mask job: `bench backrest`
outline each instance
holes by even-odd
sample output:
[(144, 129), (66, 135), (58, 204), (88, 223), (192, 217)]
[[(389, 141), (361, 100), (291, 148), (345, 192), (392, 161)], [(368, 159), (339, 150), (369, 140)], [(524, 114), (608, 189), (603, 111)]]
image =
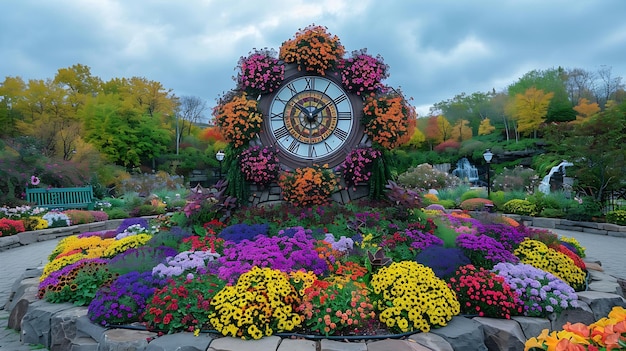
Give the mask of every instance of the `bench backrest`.
[(83, 187), (63, 188), (26, 188), (26, 201), (44, 207), (89, 207), (89, 205), (93, 203), (93, 189), (91, 185)]

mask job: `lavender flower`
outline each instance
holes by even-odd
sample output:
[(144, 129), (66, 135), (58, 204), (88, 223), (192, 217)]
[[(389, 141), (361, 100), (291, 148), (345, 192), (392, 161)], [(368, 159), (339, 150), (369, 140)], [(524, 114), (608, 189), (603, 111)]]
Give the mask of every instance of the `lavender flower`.
[(118, 227), (116, 231), (118, 234), (124, 232), (127, 228), (132, 226), (137, 225), (144, 228), (149, 228), (148, 220), (144, 218), (128, 218), (123, 220), (123, 221)]
[(535, 317), (545, 317), (547, 313), (559, 313), (568, 308), (577, 306), (578, 297), (572, 287), (552, 274), (536, 268), (530, 265), (521, 263), (515, 264), (504, 262), (496, 264), (492, 270), (499, 275), (503, 276), (505, 280), (518, 294), (524, 305), (524, 315)]
[(342, 235), (338, 241), (335, 238), (332, 233), (326, 233), (324, 241), (329, 243), (330, 244), (331, 244), (333, 249), (342, 252), (346, 252), (353, 249), (354, 243), (353, 239), (343, 236)]
[(216, 259), (221, 255), (208, 251), (184, 251), (173, 257), (168, 257), (165, 264), (161, 263), (154, 267), (152, 271), (153, 276), (168, 277), (179, 276), (186, 272), (193, 271), (203, 274), (207, 267), (207, 263)]

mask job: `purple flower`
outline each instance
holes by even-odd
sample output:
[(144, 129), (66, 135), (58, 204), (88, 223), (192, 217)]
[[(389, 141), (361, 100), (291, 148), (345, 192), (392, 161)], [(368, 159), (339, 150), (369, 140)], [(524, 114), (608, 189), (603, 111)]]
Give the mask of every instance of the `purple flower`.
[[(544, 271), (527, 264), (520, 263), (516, 264), (504, 262), (496, 264), (492, 270), (499, 275), (504, 277), (505, 281), (517, 292), (521, 300), (524, 304), (524, 315), (535, 317), (545, 317), (547, 312), (553, 312), (560, 313), (565, 309), (571, 307), (576, 307), (578, 298), (573, 288), (566, 283), (550, 273)], [(539, 289), (532, 287), (538, 284), (541, 286)]]
[(147, 219), (143, 218), (128, 218), (123, 220), (123, 221), (119, 226), (116, 231), (118, 234), (123, 232), (129, 227), (134, 225), (138, 225), (141, 227), (145, 228), (149, 228), (149, 225)]

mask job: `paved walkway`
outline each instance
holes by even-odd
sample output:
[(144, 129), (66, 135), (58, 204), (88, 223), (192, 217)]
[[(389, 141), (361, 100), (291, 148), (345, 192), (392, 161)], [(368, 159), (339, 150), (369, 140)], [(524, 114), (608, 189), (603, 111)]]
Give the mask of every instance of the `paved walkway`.
[[(33, 351), (33, 345), (22, 345), (18, 333), (6, 328), (8, 315), (7, 311), (3, 309), (5, 304), (8, 300), (13, 284), (27, 269), (41, 267), (47, 262), (47, 258), (57, 244), (60, 239), (45, 241), (0, 252), (0, 351)], [(576, 238), (586, 249), (587, 256), (600, 260), (606, 273), (619, 278), (626, 279), (626, 238), (615, 237), (578, 232), (552, 229), (556, 233), (563, 236)]]

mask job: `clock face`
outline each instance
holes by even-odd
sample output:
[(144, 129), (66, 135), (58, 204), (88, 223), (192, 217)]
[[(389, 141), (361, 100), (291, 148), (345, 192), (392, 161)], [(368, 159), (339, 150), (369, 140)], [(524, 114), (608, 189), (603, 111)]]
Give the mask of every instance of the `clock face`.
[(318, 161), (331, 156), (339, 151), (347, 142), (355, 124), (353, 106), (349, 96), (338, 84), (327, 78), (316, 76), (303, 76), (292, 80), (281, 87), (271, 101), (269, 108), (269, 131), (272, 138), (278, 147), (293, 158)]

